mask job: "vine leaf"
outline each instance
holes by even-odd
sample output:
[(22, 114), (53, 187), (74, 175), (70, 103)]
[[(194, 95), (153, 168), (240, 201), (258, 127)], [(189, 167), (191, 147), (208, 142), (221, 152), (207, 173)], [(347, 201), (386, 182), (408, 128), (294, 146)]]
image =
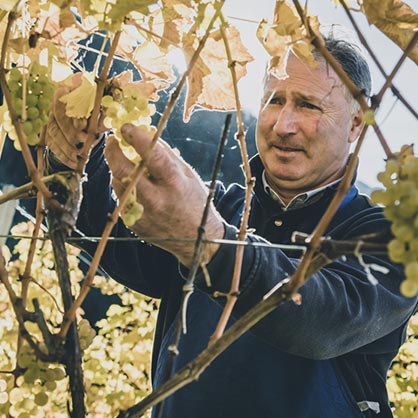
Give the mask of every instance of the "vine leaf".
[(181, 43), (182, 34), (187, 31), (187, 26), (190, 26), (193, 22), (193, 18), (196, 12), (192, 7), (192, 4), (190, 0), (162, 0), (163, 7), (154, 12), (150, 26), (153, 32), (154, 32), (161, 36), (161, 40), (159, 43), (160, 48), (166, 50), (171, 44), (180, 45)]
[(158, 101), (159, 97), (157, 93), (159, 91), (167, 88), (169, 84), (161, 80), (142, 81), (133, 81), (133, 74), (131, 70), (128, 70), (121, 73), (113, 78), (111, 84), (112, 89), (115, 88), (122, 90), (133, 88), (138, 90), (144, 96), (153, 101)]
[[(306, 37), (306, 31), (295, 9), (288, 4), (283, 0), (277, 0), (274, 13), (273, 24), (269, 24), (267, 20), (263, 19), (260, 23), (257, 29), (257, 36), (260, 42), (271, 57), (268, 71), (277, 77), (282, 79), (287, 77), (286, 68), (287, 58), (290, 50), (303, 62), (312, 67), (316, 67), (319, 65), (313, 55), (314, 46), (310, 43), (310, 39)], [(316, 29), (320, 28), (317, 16), (310, 16), (310, 26)]]
[(97, 84), (95, 82), (93, 73), (83, 72), (75, 75), (79, 77), (72, 76), (64, 82), (70, 88), (74, 86), (74, 81), (79, 81), (75, 79), (81, 77), (81, 84), (73, 90), (62, 96), (59, 100), (66, 105), (66, 115), (71, 118), (89, 118), (94, 106), (94, 102), (97, 88)]
[[(400, 0), (363, 0), (363, 10), (370, 24), (373, 24), (396, 44), (403, 49), (407, 47), (416, 30), (418, 23), (418, 15), (411, 7)], [(418, 43), (408, 56), (418, 65)]]
[(141, 77), (146, 80), (151, 79), (162, 79), (170, 83), (174, 81), (175, 77), (173, 71), (172, 66), (168, 61), (166, 52), (153, 42), (148, 41), (144, 41), (141, 45), (137, 46), (132, 56), (132, 60), (137, 67), (141, 74)]
[[(235, 99), (232, 79), (228, 65), (228, 60), (220, 29), (210, 35), (200, 56), (188, 79), (188, 87), (185, 107), (184, 120), (188, 121), (195, 105), (201, 106), (207, 109), (230, 110), (235, 109)], [(246, 75), (246, 64), (252, 61), (253, 57), (242, 43), (238, 29), (232, 26), (226, 28), (226, 32), (232, 53), (232, 60), (234, 64), (238, 80)], [(192, 39), (192, 35), (189, 33), (184, 40), (184, 49), (187, 60), (189, 61), (194, 51)]]

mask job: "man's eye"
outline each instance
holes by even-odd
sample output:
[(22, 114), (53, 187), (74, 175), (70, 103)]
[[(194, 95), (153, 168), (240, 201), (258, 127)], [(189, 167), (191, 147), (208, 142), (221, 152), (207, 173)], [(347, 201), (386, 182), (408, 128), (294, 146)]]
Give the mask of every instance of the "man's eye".
[(268, 99), (268, 104), (279, 105), (285, 104), (284, 103), (284, 99), (280, 97), (272, 97), (269, 101)]
[(303, 101), (300, 105), (305, 108), (315, 110), (319, 110), (321, 109), (317, 106), (309, 102)]

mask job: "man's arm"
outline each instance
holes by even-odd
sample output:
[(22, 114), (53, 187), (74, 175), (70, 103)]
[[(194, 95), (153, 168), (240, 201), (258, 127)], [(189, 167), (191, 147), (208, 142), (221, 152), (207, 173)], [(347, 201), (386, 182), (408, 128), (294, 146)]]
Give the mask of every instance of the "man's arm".
[[(253, 332), (276, 347), (290, 353), (308, 358), (325, 359), (339, 356), (365, 346), (393, 332), (398, 333), (390, 341), (390, 350), (397, 350), (401, 342), (402, 328), (416, 308), (417, 298), (406, 298), (399, 294), (399, 286), (403, 276), (401, 267), (393, 265), (385, 257), (364, 256), (365, 263), (373, 263), (388, 269), (388, 274), (372, 271), (380, 283), (374, 285), (368, 280), (366, 272), (353, 255), (333, 262), (312, 276), (299, 290), (302, 296), (302, 305), (297, 305), (291, 301), (285, 302), (253, 328)], [(263, 298), (280, 281), (291, 276), (296, 269), (300, 260), (287, 257), (281, 250), (249, 246), (244, 249), (243, 263), (239, 298), (233, 315), (238, 318)], [(212, 288), (207, 288), (203, 276), (198, 276), (198, 284), (201, 289), (212, 294), (214, 289), (224, 293), (229, 290), (235, 250), (234, 246), (222, 246), (207, 267), (212, 281)], [(236, 239), (236, 231), (229, 226), (225, 238)], [(376, 214), (375, 227), (383, 226), (386, 222)], [(247, 241), (262, 242), (264, 239), (250, 234)], [(381, 349), (374, 346), (369, 350)], [(219, 303), (223, 302), (221, 297)]]
[[(363, 268), (355, 257), (348, 257), (345, 261), (337, 260), (314, 275), (300, 290), (302, 297), (302, 305), (298, 306), (291, 302), (286, 302), (257, 325), (254, 332), (282, 350), (307, 357), (322, 358), (334, 357), (364, 346), (402, 327), (411, 315), (416, 305), (416, 299), (407, 299), (399, 294), (399, 285), (403, 277), (401, 268), (390, 263), (386, 258), (365, 257), (366, 262), (372, 262), (388, 268), (389, 274), (375, 273), (380, 283), (376, 286), (370, 283)], [(138, 182), (137, 195), (140, 202), (144, 204), (144, 217), (132, 228), (140, 235), (145, 232), (149, 237), (188, 237), (195, 239), (207, 193), (199, 180), (190, 168), (165, 145), (161, 144), (157, 148), (149, 166), (151, 177)], [(282, 251), (265, 248), (246, 247), (241, 278), (241, 293), (233, 315), (239, 316), (254, 305), (279, 282), (288, 277), (295, 271), (299, 260), (287, 257)], [(213, 285), (211, 289), (207, 289), (202, 278), (198, 282), (199, 287), (211, 294), (215, 289), (225, 293), (229, 290), (235, 255), (235, 246), (215, 247), (208, 255), (208, 267)], [(372, 209), (363, 226), (361, 214), (347, 222), (352, 225), (352, 232), (370, 233), (384, 229), (388, 225), (380, 212)], [(151, 139), (141, 130), (128, 126), (124, 131), (126, 140), (142, 154)], [(117, 193), (122, 192), (117, 180), (123, 178), (126, 173), (119, 173), (117, 164), (124, 165), (123, 159), (110, 143), (106, 152), (109, 164), (115, 177), (113, 181)], [(175, 242), (165, 245), (165, 249), (173, 254), (186, 266), (190, 265), (193, 244), (179, 244)], [(219, 216), (213, 208), (207, 230), (209, 238), (222, 238), (224, 229)], [(225, 238), (235, 239), (237, 230), (233, 227), (225, 224)], [(264, 241), (255, 235), (249, 235), (249, 241)], [(158, 219), (165, 219), (168, 223), (159, 224)], [(353, 238), (346, 232), (346, 239)], [(395, 345), (400, 343), (396, 338)]]

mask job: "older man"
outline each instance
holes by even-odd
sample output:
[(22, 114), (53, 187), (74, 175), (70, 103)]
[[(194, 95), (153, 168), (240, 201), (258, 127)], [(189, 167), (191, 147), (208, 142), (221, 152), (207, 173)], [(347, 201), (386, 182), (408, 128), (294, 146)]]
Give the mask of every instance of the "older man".
[[(270, 314), (214, 361), (198, 380), (171, 396), (164, 407), (163, 416), (173, 418), (253, 418), (257, 417), (316, 418), (392, 417), (385, 385), (386, 372), (404, 337), (407, 323), (418, 301), (402, 297), (398, 291), (403, 271), (383, 256), (364, 256), (365, 260), (387, 267), (389, 274), (375, 272), (380, 284), (372, 285), (357, 258), (351, 256), (333, 262), (314, 275), (300, 290), (304, 300), (300, 307), (288, 301)], [(362, 111), (332, 69), (318, 56), (319, 67), (311, 68), (290, 55), (287, 65), (288, 79), (279, 79), (267, 74), (258, 120), (257, 135), (258, 155), (251, 160), (252, 172), (256, 179), (249, 224), (256, 232), (248, 236), (248, 242), (289, 243), (293, 231), (312, 232), (329, 204), (348, 161), (350, 144), (356, 140), (362, 127)], [(153, 385), (161, 385), (179, 310), (183, 280), (178, 265), (190, 266), (194, 249), (193, 242), (165, 238), (196, 238), (207, 194), (207, 188), (191, 168), (161, 140), (147, 165), (150, 176), (141, 178), (137, 186), (137, 198), (144, 207), (144, 215), (131, 229), (141, 237), (151, 237), (155, 245), (128, 242), (108, 244), (102, 264), (115, 279), (133, 289), (161, 300), (155, 339), (153, 363)], [(213, 287), (207, 287), (202, 274), (197, 277), (197, 288), (188, 304), (188, 333), (182, 337), (174, 366), (177, 370), (191, 360), (205, 348), (219, 318), (223, 301), (212, 297), (215, 290), (224, 292), (229, 290), (235, 250), (233, 246), (212, 244), (207, 248), (208, 266)], [(115, 205), (111, 195), (109, 167), (112, 173), (112, 186), (119, 196), (123, 191), (123, 180), (133, 167), (113, 140), (108, 140), (105, 152), (107, 163), (103, 157), (103, 144), (96, 147), (90, 159), (79, 226), (84, 232), (96, 235), (101, 233), (108, 213)], [(299, 262), (298, 253), (248, 245), (245, 250), (238, 301), (231, 322), (253, 306), (279, 282), (293, 273)], [(331, 238), (347, 240), (388, 227), (380, 208), (374, 207), (353, 185), (338, 210), (326, 232)], [(237, 184), (225, 190), (219, 186), (209, 215), (205, 233), (208, 239), (235, 239), (244, 199), (244, 190)], [(345, 40), (325, 39), (326, 46), (359, 88), (370, 94), (370, 74), (367, 64), (358, 49)], [(141, 154), (152, 140), (147, 133), (127, 124), (123, 129), (124, 138)], [(49, 145), (59, 160), (64, 134), (48, 138)], [(120, 237), (131, 233), (120, 221), (113, 232)], [(66, 138), (77, 137), (77, 132), (65, 132)]]

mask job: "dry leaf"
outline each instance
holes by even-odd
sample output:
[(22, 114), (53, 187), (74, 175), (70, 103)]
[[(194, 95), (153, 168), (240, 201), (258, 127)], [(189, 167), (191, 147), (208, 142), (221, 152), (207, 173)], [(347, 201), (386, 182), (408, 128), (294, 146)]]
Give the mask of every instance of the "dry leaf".
[(303, 62), (314, 68), (319, 67), (319, 61), (314, 58), (313, 52), (315, 48), (313, 44), (309, 41), (304, 39), (297, 42), (293, 44), (291, 48), (293, 53)]
[(69, 8), (64, 8), (66, 9), (62, 9), (59, 15), (59, 23), (61, 28), (66, 28), (72, 26), (76, 23), (76, 20), (74, 14)]
[(131, 88), (138, 89), (142, 95), (153, 101), (158, 101), (159, 97), (157, 92), (168, 87), (168, 83), (158, 80), (154, 80), (147, 82), (142, 80), (140, 81), (133, 81), (133, 74), (131, 70), (128, 70), (121, 73), (113, 78), (111, 84), (112, 88), (118, 88), (122, 90), (126, 88)]
[[(287, 77), (286, 69), (287, 59), (291, 50), (303, 63), (316, 68), (319, 64), (313, 54), (314, 47), (307, 36), (305, 27), (303, 26), (299, 16), (294, 8), (289, 5), (283, 0), (277, 0), (274, 15), (273, 24), (268, 24), (267, 20), (262, 20), (259, 25), (257, 31), (257, 36), (259, 40), (271, 57), (268, 71), (278, 78), (283, 79)], [(309, 16), (309, 23), (314, 32), (319, 33), (319, 22), (317, 16)]]
[(148, 41), (146, 41), (137, 47), (132, 55), (132, 61), (137, 67), (141, 74), (141, 77), (146, 80), (159, 78), (171, 83), (175, 78), (173, 71), (172, 66), (167, 60), (166, 53), (160, 49), (157, 45)]
[[(370, 24), (373, 24), (394, 42), (403, 49), (405, 49), (416, 32), (418, 25), (418, 15), (411, 7), (399, 0), (363, 0), (363, 9)], [(418, 65), (418, 42), (409, 56)]]
[[(62, 96), (59, 100), (66, 105), (66, 115), (71, 118), (89, 118), (93, 109), (96, 94), (97, 86), (94, 80), (94, 74), (92, 73), (85, 72), (81, 74), (81, 84), (70, 92)], [(74, 85), (74, 75), (65, 81), (65, 84), (72, 88)], [(79, 72), (76, 76), (80, 77)]]
[[(199, 105), (209, 109), (230, 110), (235, 108), (235, 98), (231, 74), (228, 65), (228, 60), (226, 55), (224, 43), (219, 30), (212, 33), (208, 39), (188, 79), (188, 88), (185, 106), (184, 120), (188, 121), (194, 106)], [(238, 80), (242, 78), (246, 73), (245, 65), (253, 59), (241, 41), (239, 31), (235, 27), (231, 26), (226, 29), (226, 33), (229, 43)], [(192, 36), (190, 33), (183, 41), (187, 61), (188, 63), (195, 49), (191, 42)]]

